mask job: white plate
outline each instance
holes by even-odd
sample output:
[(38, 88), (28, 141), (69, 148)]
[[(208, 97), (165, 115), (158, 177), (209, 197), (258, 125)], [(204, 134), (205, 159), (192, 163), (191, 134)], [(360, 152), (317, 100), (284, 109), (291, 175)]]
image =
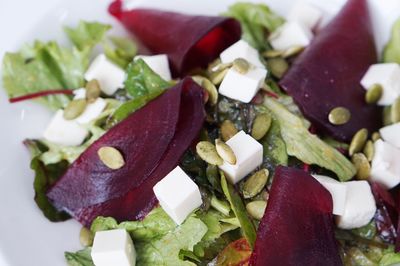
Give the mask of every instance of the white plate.
[[(65, 265), (63, 252), (67, 250), (72, 251), (80, 249), (78, 241), (79, 223), (72, 221), (61, 223), (51, 223), (46, 220), (36, 206), (33, 200), (34, 193), (32, 188), (33, 174), (29, 168), (30, 157), (28, 153), (22, 144), (22, 140), (28, 137), (39, 137), (50, 116), (49, 112), (45, 108), (32, 103), (8, 104), (4, 93), (1, 89), (0, 96), (0, 255), (0, 266), (52, 266)], [(47, 40), (54, 39), (67, 43), (60, 26), (65, 25), (75, 25), (80, 19), (89, 20), (98, 20), (116, 25), (115, 21), (106, 13), (106, 8), (110, 0), (34, 0), (7, 1), (3, 0), (0, 4), (0, 56), (7, 50), (16, 50), (24, 42), (29, 42), (35, 39)], [(198, 1), (176, 0), (137, 0), (136, 5), (202, 14), (218, 14), (235, 0), (208, 0)], [(400, 16), (400, 0), (371, 0), (370, 2), (378, 46), (380, 50), (388, 38), (391, 25), (396, 18)], [(329, 18), (343, 5), (344, 0), (333, 0), (327, 1), (309, 0), (323, 9)], [(257, 2), (265, 2), (278, 12), (284, 15), (294, 0), (266, 0)], [(116, 32), (124, 32), (118, 26)]]

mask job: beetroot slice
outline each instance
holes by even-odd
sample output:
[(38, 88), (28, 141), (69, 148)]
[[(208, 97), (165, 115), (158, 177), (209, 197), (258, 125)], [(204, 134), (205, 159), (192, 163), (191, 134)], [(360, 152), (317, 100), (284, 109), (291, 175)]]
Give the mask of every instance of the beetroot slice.
[[(161, 96), (134, 113), (111, 129), (84, 152), (69, 168), (63, 177), (51, 188), (47, 194), (57, 208), (73, 210), (96, 204), (125, 195), (131, 188), (136, 187), (149, 176), (158, 164), (174, 135), (178, 121), (182, 83), (181, 83), (166, 92)], [(104, 165), (100, 160), (97, 153), (100, 148), (106, 146), (114, 147), (121, 152), (125, 160), (125, 164), (121, 169), (113, 170)]]
[[(339, 14), (316, 36), (311, 44), (298, 58), (280, 83), (283, 89), (292, 96), (304, 114), (318, 130), (339, 140), (350, 141), (355, 132), (361, 128), (366, 128), (371, 132), (377, 130), (381, 124), (381, 109), (374, 105), (367, 105), (364, 100), (365, 90), (360, 86), (360, 81), (370, 65), (377, 62), (377, 58), (369, 12), (366, 0), (349, 0)], [(349, 122), (340, 126), (329, 124), (328, 115), (331, 110), (339, 105), (348, 108), (352, 115)]]
[(317, 182), (312, 176), (305, 172), (297, 169), (279, 166), (276, 170), (270, 193), (269, 200), (266, 211), (259, 226), (255, 247), (249, 264), (254, 266), (295, 265), (342, 265), (341, 259), (338, 251), (338, 247), (334, 235), (334, 227), (332, 211), (332, 199), (330, 193)]
[(126, 11), (122, 10), (122, 2), (118, 0), (110, 4), (109, 12), (114, 16), (148, 48), (153, 54), (167, 54), (171, 64), (173, 75), (176, 77), (181, 76), (198, 67), (205, 67), (213, 60), (218, 57), (221, 52), (241, 38), (241, 28), (239, 22), (231, 18), (207, 16), (191, 16), (178, 13), (147, 9), (134, 9), (130, 11)]
[(93, 220), (98, 216), (109, 216), (113, 217), (119, 221), (132, 220), (136, 220), (144, 218), (147, 214), (157, 203), (153, 190), (153, 186), (177, 166), (183, 154), (197, 137), (202, 127), (205, 116), (203, 101), (203, 90), (190, 79), (185, 79), (182, 86), (183, 90), (179, 121), (175, 135), (160, 163), (153, 173), (138, 187), (131, 190), (124, 196), (109, 201), (72, 212), (73, 216), (84, 225), (90, 225)]

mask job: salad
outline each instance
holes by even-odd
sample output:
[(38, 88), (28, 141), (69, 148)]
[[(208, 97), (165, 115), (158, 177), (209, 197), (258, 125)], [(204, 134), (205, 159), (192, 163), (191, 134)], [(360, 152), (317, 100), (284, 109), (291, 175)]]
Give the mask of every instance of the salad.
[(55, 42), (37, 42), (22, 47), (20, 51), (6, 54), (3, 59), (3, 83), (11, 104), (31, 99), (55, 111), (41, 139), (27, 139), (24, 143), (32, 155), (31, 167), (34, 173), (35, 202), (48, 220), (58, 223), (72, 218), (83, 225), (79, 235), (83, 250), (65, 252), (66, 263), (72, 266), (203, 265), (394, 265), (400, 262), (399, 195), (400, 165), (397, 161), (400, 155), (400, 19), (393, 26), (392, 35), (382, 54), (377, 55), (367, 0), (349, 0), (338, 14), (326, 25), (321, 24), (324, 13), (314, 6), (301, 2), (293, 6), (287, 17), (281, 17), (264, 4), (237, 2), (219, 16), (196, 16), (152, 9), (130, 8), (128, 1), (115, 0), (109, 7), (110, 12), (133, 36), (110, 36), (111, 26), (97, 22), (82, 21), (75, 27), (64, 27), (72, 46), (64, 48)]

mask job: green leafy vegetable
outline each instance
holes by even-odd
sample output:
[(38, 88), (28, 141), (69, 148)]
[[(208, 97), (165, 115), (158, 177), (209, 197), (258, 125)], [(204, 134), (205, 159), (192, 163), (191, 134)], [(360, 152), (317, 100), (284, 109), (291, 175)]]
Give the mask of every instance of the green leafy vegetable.
[(107, 57), (116, 64), (125, 69), (132, 60), (137, 53), (137, 47), (135, 43), (132, 39), (128, 38), (118, 37), (113, 36), (115, 37), (110, 37), (110, 39), (113, 45), (106, 43), (104, 45), (104, 51)]
[(233, 5), (229, 7), (228, 11), (224, 15), (232, 17), (240, 21), (242, 28), (243, 33), (242, 38), (248, 42), (254, 47), (259, 50), (263, 51), (269, 48), (267, 40), (268, 33), (271, 33), (284, 23), (284, 19), (273, 12), (269, 7), (264, 4), (246, 3), (241, 2)]
[(64, 29), (69, 38), (78, 49), (83, 50), (87, 49), (91, 49), (95, 46), (102, 41), (105, 35), (112, 27), (109, 25), (96, 22), (92, 22), (80, 21), (76, 28), (65, 27)]
[(244, 235), (248, 241), (251, 247), (253, 247), (256, 239), (256, 230), (254, 225), (252, 221), (249, 217), (247, 213), (241, 197), (232, 185), (228, 183), (222, 171), (221, 174), (221, 185), (224, 193), (227, 199), (230, 203), (232, 209), (240, 224)]
[(398, 265), (400, 262), (400, 253), (396, 253), (392, 252), (391, 253), (385, 254), (381, 259), (379, 262), (379, 266), (383, 266)]
[(391, 38), (384, 49), (383, 56), (383, 61), (386, 63), (392, 62), (400, 64), (400, 19), (398, 19), (393, 26)]
[(65, 252), (64, 255), (67, 262), (68, 266), (95, 266), (93, 262), (92, 263), (91, 252), (91, 248), (86, 248), (84, 249), (74, 253), (69, 252)]
[(269, 109), (278, 121), (280, 126), (282, 138), (286, 144), (287, 153), (308, 164), (315, 164), (336, 173), (341, 181), (346, 181), (350, 179), (355, 175), (356, 171), (352, 163), (338, 151), (324, 142), (315, 135), (311, 134), (304, 125), (301, 119), (287, 110), (284, 106), (271, 98), (266, 97), (263, 104)]

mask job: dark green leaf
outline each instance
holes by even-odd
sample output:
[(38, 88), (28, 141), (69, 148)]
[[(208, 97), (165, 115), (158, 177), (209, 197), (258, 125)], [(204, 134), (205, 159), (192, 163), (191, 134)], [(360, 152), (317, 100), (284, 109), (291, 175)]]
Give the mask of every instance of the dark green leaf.
[(74, 253), (70, 252), (65, 252), (64, 255), (67, 262), (68, 266), (95, 266), (92, 260), (91, 255), (91, 248), (86, 248), (84, 249)]

